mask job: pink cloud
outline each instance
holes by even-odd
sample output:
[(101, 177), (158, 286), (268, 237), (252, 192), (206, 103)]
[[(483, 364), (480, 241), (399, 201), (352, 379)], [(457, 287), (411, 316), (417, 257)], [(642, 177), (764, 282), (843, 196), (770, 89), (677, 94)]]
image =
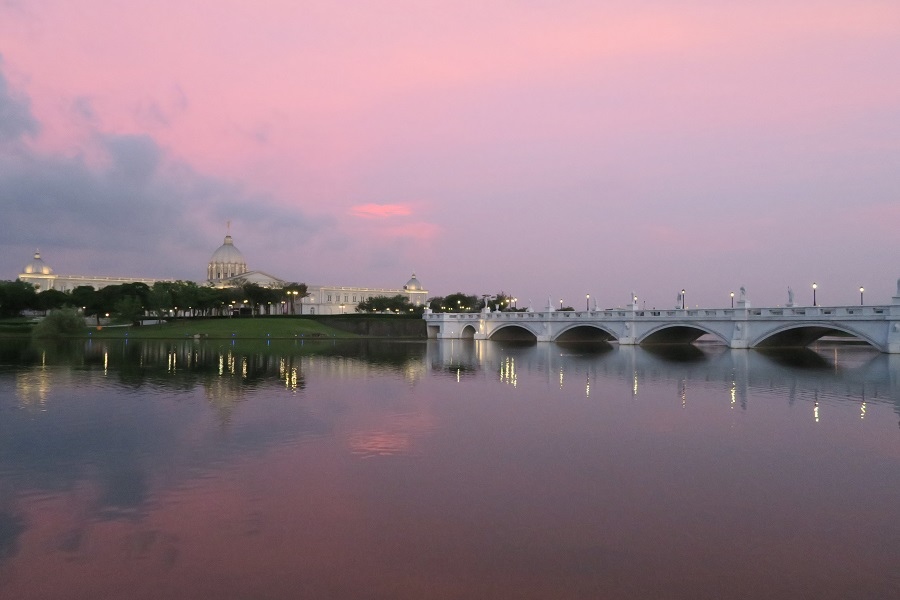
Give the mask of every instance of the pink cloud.
[(402, 216), (409, 216), (412, 212), (408, 206), (400, 204), (383, 204), (369, 203), (352, 207), (350, 213), (354, 216), (365, 218), (388, 218)]

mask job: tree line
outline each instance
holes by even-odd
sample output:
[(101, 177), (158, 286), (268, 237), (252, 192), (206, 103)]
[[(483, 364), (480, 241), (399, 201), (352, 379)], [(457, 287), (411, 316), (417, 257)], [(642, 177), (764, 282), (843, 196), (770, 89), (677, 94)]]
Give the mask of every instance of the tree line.
[(38, 291), (32, 283), (17, 281), (0, 281), (0, 317), (14, 317), (25, 311), (45, 312), (66, 307), (81, 309), (85, 316), (94, 316), (98, 321), (101, 316), (113, 316), (124, 321), (135, 322), (147, 315), (161, 319), (176, 314), (191, 316), (206, 316), (227, 315), (240, 308), (247, 310), (253, 315), (279, 313), (293, 308), (293, 301), (299, 301), (308, 296), (307, 285), (303, 283), (290, 283), (281, 288), (267, 288), (251, 282), (241, 282), (238, 286), (227, 288), (214, 288), (187, 281), (156, 282), (152, 286), (139, 282), (112, 285), (97, 289), (90, 286), (79, 286), (69, 291), (49, 290)]
[[(290, 283), (278, 288), (265, 287), (251, 282), (240, 282), (236, 287), (216, 288), (187, 281), (172, 281), (156, 282), (152, 286), (139, 282), (112, 285), (97, 289), (90, 286), (79, 286), (69, 291), (49, 290), (38, 291), (32, 283), (17, 281), (0, 281), (0, 317), (14, 317), (25, 311), (47, 312), (56, 309), (68, 307), (79, 309), (87, 316), (93, 316), (99, 321), (100, 317), (111, 316), (123, 321), (136, 322), (146, 316), (162, 319), (175, 315), (190, 316), (226, 316), (236, 311), (247, 312), (252, 315), (294, 313), (296, 305), (309, 295), (306, 283)], [(478, 312), (486, 306), (493, 311), (522, 311), (511, 296), (502, 291), (495, 294), (472, 295), (461, 292), (430, 298), (428, 306), (434, 312)], [(425, 307), (413, 305), (407, 296), (399, 294), (394, 296), (375, 296), (358, 303), (354, 310), (359, 313), (402, 314), (420, 315)]]
[(429, 307), (434, 313), (447, 312), (478, 312), (487, 307), (492, 311), (514, 311), (521, 312), (526, 309), (517, 307), (516, 299), (502, 291), (495, 294), (472, 295), (459, 292), (441, 297), (434, 297), (429, 300)]

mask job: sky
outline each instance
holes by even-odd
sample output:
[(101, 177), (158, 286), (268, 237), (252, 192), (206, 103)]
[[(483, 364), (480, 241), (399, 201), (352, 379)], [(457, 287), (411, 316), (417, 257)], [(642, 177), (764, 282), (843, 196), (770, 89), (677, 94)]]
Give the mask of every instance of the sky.
[(792, 286), (796, 303), (811, 303), (814, 281), (820, 305), (856, 304), (863, 285), (867, 304), (891, 302), (900, 276), (900, 2), (759, 0), (754, 2), (605, 0), (434, 1), (180, 0), (0, 0), (0, 279), (14, 279), (37, 249), (56, 273), (204, 280), (207, 262), (229, 228), (250, 269), (313, 285), (401, 287), (413, 271), (432, 295), (506, 293), (537, 309), (553, 304), (619, 306), (635, 293), (645, 307), (673, 307), (682, 288), (691, 306), (724, 307), (743, 285), (753, 306), (783, 305)]

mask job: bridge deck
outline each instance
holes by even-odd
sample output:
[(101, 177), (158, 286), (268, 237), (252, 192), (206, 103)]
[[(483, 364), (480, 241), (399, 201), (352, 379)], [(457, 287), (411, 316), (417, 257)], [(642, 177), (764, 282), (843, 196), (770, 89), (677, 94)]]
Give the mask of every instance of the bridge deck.
[(748, 348), (766, 345), (794, 345), (832, 333), (841, 333), (858, 337), (884, 352), (900, 353), (900, 296), (892, 305), (816, 307), (795, 306), (754, 308), (743, 306), (732, 308), (640, 309), (633, 307), (597, 310), (571, 311), (451, 313), (427, 313), (423, 316), (428, 326), (430, 337), (450, 339), (461, 338), (490, 339), (502, 329), (517, 328), (533, 336), (536, 341), (554, 341), (573, 328), (602, 331), (605, 336), (621, 344), (664, 343), (683, 342), (709, 333), (733, 348)]

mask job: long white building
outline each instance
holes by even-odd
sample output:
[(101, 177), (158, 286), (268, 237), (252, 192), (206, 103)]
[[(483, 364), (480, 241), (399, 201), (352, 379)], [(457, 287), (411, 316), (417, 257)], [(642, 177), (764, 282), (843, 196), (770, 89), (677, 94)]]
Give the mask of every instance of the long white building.
[[(401, 295), (408, 298), (413, 307), (427, 305), (428, 294), (414, 274), (404, 286), (395, 288), (376, 288), (334, 285), (307, 285), (308, 296), (304, 298), (288, 295), (285, 300), (287, 305), (293, 304), (292, 314), (337, 314), (354, 313), (357, 303), (378, 296), (392, 296)], [(234, 244), (232, 236), (227, 234), (221, 246), (214, 251), (207, 266), (207, 278), (201, 284), (222, 288), (238, 286), (246, 282), (253, 283), (266, 287), (279, 288), (285, 287), (289, 282), (263, 271), (250, 270), (243, 255)], [(62, 275), (54, 273), (53, 269), (42, 259), (39, 250), (18, 276), (19, 280), (33, 284), (39, 292), (52, 289), (67, 292), (79, 286), (90, 286), (97, 290), (110, 285), (140, 282), (150, 285), (162, 280), (132, 277), (113, 277), (82, 275)]]
[[(374, 288), (354, 286), (326, 285), (307, 285), (308, 297), (300, 299), (292, 296), (287, 299), (293, 304), (292, 314), (339, 314), (354, 313), (357, 303), (379, 296), (391, 296), (401, 295), (408, 298), (412, 306), (423, 306), (427, 304), (428, 292), (421, 284), (414, 273), (411, 277), (401, 288)], [(243, 255), (234, 244), (232, 236), (228, 234), (219, 248), (215, 250), (208, 264), (207, 275), (209, 285), (217, 287), (230, 287), (239, 285), (245, 281), (267, 287), (280, 288), (288, 285), (288, 281), (262, 271), (254, 271), (249, 269)]]
[(54, 273), (53, 269), (43, 261), (39, 251), (36, 251), (31, 262), (26, 265), (18, 276), (19, 281), (32, 283), (37, 291), (54, 290), (68, 292), (79, 286), (90, 286), (97, 290), (110, 285), (117, 285), (129, 283), (141, 282), (151, 286), (158, 280), (154, 279), (127, 277), (115, 277), (80, 275), (61, 275)]

